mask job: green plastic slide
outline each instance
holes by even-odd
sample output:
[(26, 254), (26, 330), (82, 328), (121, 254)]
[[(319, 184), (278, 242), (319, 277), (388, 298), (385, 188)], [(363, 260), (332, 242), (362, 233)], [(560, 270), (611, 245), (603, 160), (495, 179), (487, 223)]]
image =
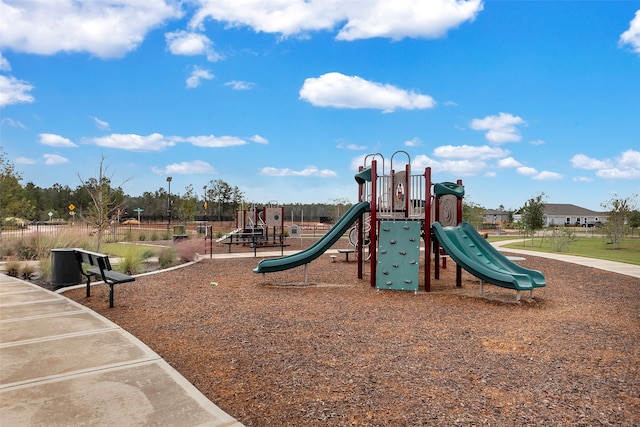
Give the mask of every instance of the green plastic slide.
[(370, 211), (370, 206), (369, 202), (361, 202), (352, 206), (324, 236), (308, 248), (295, 254), (282, 257), (265, 259), (261, 260), (253, 271), (255, 273), (266, 273), (282, 271), (300, 266), (309, 263), (319, 257), (337, 241), (349, 228), (353, 223), (365, 213)]
[(439, 243), (457, 264), (475, 276), (487, 282), (501, 287), (518, 290), (532, 290), (533, 288), (546, 286), (545, 278), (542, 273), (536, 270), (527, 269), (514, 263), (504, 256), (483, 238), (470, 223), (463, 222), (455, 227), (443, 227), (439, 222), (434, 222), (431, 227)]

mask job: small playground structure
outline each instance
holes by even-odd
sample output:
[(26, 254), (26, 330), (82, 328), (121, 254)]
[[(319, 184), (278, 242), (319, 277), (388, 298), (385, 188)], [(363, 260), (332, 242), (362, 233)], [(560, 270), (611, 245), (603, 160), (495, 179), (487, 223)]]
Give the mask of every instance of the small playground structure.
[[(257, 248), (268, 247), (280, 247), (282, 254), (285, 247), (290, 246), (285, 243), (284, 218), (284, 206), (279, 206), (277, 202), (273, 201), (265, 206), (258, 206), (254, 204), (245, 208), (236, 210), (236, 218), (234, 230), (216, 239), (215, 243), (228, 245), (230, 254), (232, 246), (237, 245), (251, 246), (254, 250), (254, 256), (257, 256)], [(210, 253), (212, 253), (213, 237), (211, 232), (207, 231), (205, 242), (208, 238), (210, 246)]]
[[(431, 177), (431, 168), (427, 167), (419, 174), (412, 174), (410, 155), (404, 151), (397, 151), (391, 156), (388, 173), (384, 157), (379, 153), (367, 155), (355, 178), (358, 185), (358, 202), (349, 209), (320, 240), (310, 247), (295, 254), (277, 258), (263, 259), (253, 271), (258, 274), (280, 271), (305, 265), (305, 283), (307, 279), (306, 266), (332, 246), (342, 236), (348, 232), (350, 243), (354, 246), (357, 260), (358, 278), (362, 280), (365, 263), (369, 263), (371, 287), (388, 290), (418, 291), (421, 257), (425, 270), (423, 287), (427, 293), (431, 291), (431, 259), (434, 258), (434, 279), (439, 279), (441, 255), (447, 254), (456, 262), (456, 286), (461, 288), (461, 269), (466, 270), (481, 280), (481, 293), (483, 281), (502, 287), (516, 290), (517, 300), (521, 298), (521, 291), (530, 291), (532, 298), (534, 288), (546, 286), (543, 274), (537, 271), (526, 269), (514, 263), (494, 249), (471, 225), (462, 221), (462, 201), (465, 193), (462, 181), (433, 183)], [(394, 163), (399, 161), (398, 156), (402, 161), (399, 171), (394, 168)], [(420, 242), (423, 238), (425, 250), (421, 251)]]

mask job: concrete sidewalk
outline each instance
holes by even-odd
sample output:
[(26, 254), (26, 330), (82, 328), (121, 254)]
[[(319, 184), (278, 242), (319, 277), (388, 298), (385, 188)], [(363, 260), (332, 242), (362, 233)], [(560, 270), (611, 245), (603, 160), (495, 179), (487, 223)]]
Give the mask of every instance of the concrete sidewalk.
[(577, 256), (558, 253), (549, 253), (538, 251), (516, 249), (502, 247), (505, 245), (517, 242), (522, 242), (522, 239), (515, 239), (495, 242), (491, 242), (493, 246), (500, 251), (522, 255), (526, 255), (552, 259), (565, 262), (577, 264), (625, 275), (640, 278), (640, 266), (638, 265)]
[(210, 401), (165, 361), (142, 342), (112, 322), (83, 306), (55, 293), (21, 280), (0, 273), (0, 426), (15, 426), (53, 425), (58, 426), (105, 426), (128, 425), (242, 427), (240, 423)]

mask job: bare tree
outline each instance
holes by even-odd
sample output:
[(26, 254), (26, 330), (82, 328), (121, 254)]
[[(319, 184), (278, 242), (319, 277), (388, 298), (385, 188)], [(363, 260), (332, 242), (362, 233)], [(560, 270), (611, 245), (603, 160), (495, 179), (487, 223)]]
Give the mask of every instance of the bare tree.
[[(96, 227), (97, 243), (96, 251), (100, 251), (103, 236), (110, 226), (117, 218), (117, 213), (122, 206), (124, 199), (124, 193), (120, 187), (113, 189), (111, 185), (112, 174), (109, 174), (109, 167), (104, 165), (105, 157), (103, 156), (100, 161), (98, 175), (96, 178), (83, 179), (78, 173), (78, 176), (84, 188), (91, 198), (91, 203), (88, 209), (88, 216), (87, 220)], [(128, 182), (126, 179), (123, 183)]]

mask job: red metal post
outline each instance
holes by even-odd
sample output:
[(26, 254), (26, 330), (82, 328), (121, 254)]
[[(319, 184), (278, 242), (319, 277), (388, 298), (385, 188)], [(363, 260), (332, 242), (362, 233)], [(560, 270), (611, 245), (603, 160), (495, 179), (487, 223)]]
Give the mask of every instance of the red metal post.
[(430, 293), (431, 289), (430, 285), (431, 281), (431, 208), (431, 168), (427, 167), (425, 170), (425, 182), (426, 190), (425, 188), (424, 215), (424, 225), (425, 257), (425, 291)]
[[(357, 253), (356, 257), (358, 261), (358, 279), (362, 279), (363, 275), (363, 253), (362, 249), (363, 237), (363, 215), (358, 219), (357, 226), (357, 243), (356, 248)], [(364, 201), (365, 196), (363, 195), (364, 193), (363, 187), (366, 186), (366, 183), (358, 185), (358, 202)], [(357, 172), (361, 172), (364, 168), (363, 166), (360, 166)]]
[[(435, 238), (433, 247), (434, 255), (434, 279), (439, 280), (440, 278), (440, 247), (439, 242)], [(434, 220), (439, 222), (440, 200), (436, 195), (435, 200), (435, 216)]]
[(375, 287), (377, 256), (376, 246), (377, 244), (376, 240), (377, 226), (377, 161), (372, 159), (371, 166), (371, 204), (370, 219), (369, 242), (370, 264), (370, 283), (372, 287)]
[(405, 166), (405, 218), (409, 217), (409, 213), (410, 213), (409, 209), (410, 197), (410, 189), (409, 185), (411, 177), (411, 172), (410, 165), (408, 162)]

